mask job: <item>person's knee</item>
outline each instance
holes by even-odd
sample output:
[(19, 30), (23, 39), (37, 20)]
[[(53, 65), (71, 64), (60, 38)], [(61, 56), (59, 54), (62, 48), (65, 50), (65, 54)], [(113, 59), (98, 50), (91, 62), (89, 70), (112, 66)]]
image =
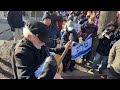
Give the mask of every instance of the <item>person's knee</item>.
[(93, 63), (97, 63), (96, 64), (101, 60), (99, 58), (95, 57), (93, 61)]

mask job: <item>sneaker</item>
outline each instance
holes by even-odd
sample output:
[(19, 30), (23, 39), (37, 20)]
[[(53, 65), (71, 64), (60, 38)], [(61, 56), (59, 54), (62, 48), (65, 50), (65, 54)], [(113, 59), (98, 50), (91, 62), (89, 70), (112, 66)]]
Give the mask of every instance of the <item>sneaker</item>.
[(94, 69), (90, 69), (89, 72), (94, 72), (95, 70)]
[(87, 72), (91, 74), (95, 74), (94, 73), (95, 70), (91, 69)]

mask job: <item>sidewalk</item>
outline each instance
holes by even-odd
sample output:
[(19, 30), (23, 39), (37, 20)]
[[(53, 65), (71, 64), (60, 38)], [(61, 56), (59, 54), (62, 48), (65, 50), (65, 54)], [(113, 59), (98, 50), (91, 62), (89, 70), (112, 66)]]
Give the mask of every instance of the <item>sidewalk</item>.
[[(93, 72), (89, 72), (89, 69), (79, 65), (80, 64), (76, 64), (75, 67), (74, 71), (72, 72), (68, 71), (70, 70), (66, 71), (66, 73), (62, 72), (61, 75), (64, 79), (105, 79), (107, 74), (106, 72), (108, 71), (104, 70), (103, 73), (104, 74), (99, 74), (96, 70), (93, 74)], [(78, 60), (80, 62), (81, 61), (80, 57), (76, 62), (78, 63)]]
[(10, 29), (10, 27), (7, 22), (7, 21), (4, 20), (6, 19), (0, 19), (0, 47), (5, 41), (9, 40), (12, 36), (12, 33)]

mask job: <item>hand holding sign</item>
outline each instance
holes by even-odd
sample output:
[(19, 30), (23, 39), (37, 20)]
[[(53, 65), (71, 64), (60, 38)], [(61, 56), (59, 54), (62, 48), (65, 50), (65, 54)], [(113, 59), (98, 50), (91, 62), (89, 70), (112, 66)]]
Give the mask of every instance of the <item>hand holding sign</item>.
[(91, 33), (85, 40), (85, 41), (81, 43), (77, 43), (77, 45), (73, 46), (71, 52), (72, 50), (71, 54), (72, 58), (71, 56), (71, 60), (75, 60), (79, 57), (84, 55), (90, 51), (92, 47), (92, 40)]

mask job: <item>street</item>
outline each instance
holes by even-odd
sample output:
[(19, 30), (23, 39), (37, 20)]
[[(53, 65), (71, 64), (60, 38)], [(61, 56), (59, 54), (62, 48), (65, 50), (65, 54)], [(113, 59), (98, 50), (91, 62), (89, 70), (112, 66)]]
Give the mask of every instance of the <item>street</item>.
[(13, 37), (12, 33), (10, 29), (10, 27), (7, 22), (2, 22), (4, 21), (0, 20), (0, 46), (6, 41), (12, 38)]

